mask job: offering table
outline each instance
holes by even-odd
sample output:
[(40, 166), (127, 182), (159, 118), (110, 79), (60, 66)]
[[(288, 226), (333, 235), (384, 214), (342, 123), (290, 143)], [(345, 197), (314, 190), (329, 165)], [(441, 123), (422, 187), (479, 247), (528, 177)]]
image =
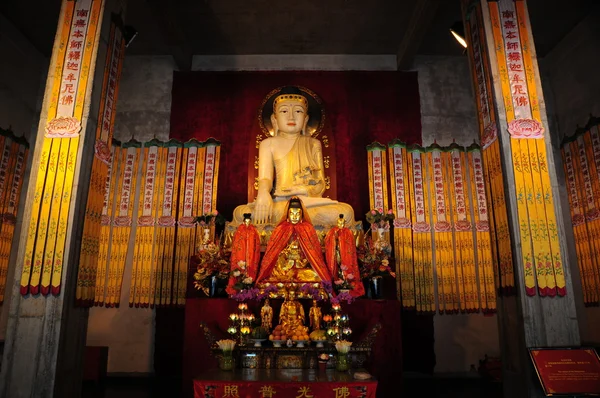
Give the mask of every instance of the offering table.
[(292, 369), (237, 369), (233, 371), (224, 371), (214, 370), (203, 372), (193, 381), (194, 393), (194, 398), (241, 397), (271, 397), (284, 398), (301, 396), (306, 397), (353, 397), (374, 398), (376, 393), (377, 381), (373, 379), (365, 380), (355, 380), (350, 373), (331, 370), (321, 372), (314, 370)]
[[(400, 301), (394, 300), (377, 300), (359, 299), (351, 304), (342, 304), (343, 310), (350, 318), (350, 326), (353, 330), (353, 340), (358, 341), (362, 340), (364, 335), (369, 333), (377, 323), (382, 327), (378, 332), (372, 347), (370, 359), (363, 365), (367, 371), (378, 379), (377, 396), (382, 397), (394, 396), (400, 386), (402, 368), (401, 313)], [(217, 338), (228, 338), (226, 331), (229, 325), (227, 315), (236, 310), (238, 302), (230, 299), (204, 298), (186, 299), (185, 314), (185, 322), (183, 354), (183, 386), (187, 397), (192, 396), (192, 380), (207, 371), (213, 369), (218, 369), (218, 362), (216, 357), (212, 354), (210, 345), (207, 341), (201, 324), (205, 324)], [(249, 310), (257, 314), (260, 307), (260, 302), (248, 302)], [(271, 300), (276, 313), (281, 305), (281, 300)], [(307, 310), (310, 303), (305, 302)]]

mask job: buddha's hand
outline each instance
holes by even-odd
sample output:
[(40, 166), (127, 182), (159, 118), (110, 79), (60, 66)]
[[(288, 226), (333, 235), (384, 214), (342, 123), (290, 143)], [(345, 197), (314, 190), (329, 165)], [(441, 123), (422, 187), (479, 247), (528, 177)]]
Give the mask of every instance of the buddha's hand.
[(273, 205), (273, 200), (268, 192), (263, 192), (259, 191), (256, 199), (255, 206), (255, 222), (258, 224), (264, 224), (270, 222)]

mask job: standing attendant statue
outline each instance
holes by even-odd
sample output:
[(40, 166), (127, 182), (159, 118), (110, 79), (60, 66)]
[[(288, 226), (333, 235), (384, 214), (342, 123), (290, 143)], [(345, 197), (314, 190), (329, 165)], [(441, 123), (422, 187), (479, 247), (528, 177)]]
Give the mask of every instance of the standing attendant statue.
[(268, 332), (270, 332), (272, 328), (273, 314), (273, 309), (270, 305), (270, 303), (268, 297), (265, 301), (265, 303), (261, 309), (261, 326)]
[(325, 238), (325, 256), (328, 268), (332, 274), (334, 278), (341, 278), (353, 285), (350, 294), (355, 297), (363, 296), (365, 293), (364, 287), (360, 279), (360, 274), (357, 257), (355, 240), (351, 230), (345, 226), (344, 214), (340, 214), (337, 222), (337, 226), (331, 228)]
[(322, 329), (321, 328), (321, 324), (322, 314), (321, 308), (317, 306), (317, 300), (313, 300), (313, 305), (310, 309), (309, 312), (310, 326), (313, 331)]

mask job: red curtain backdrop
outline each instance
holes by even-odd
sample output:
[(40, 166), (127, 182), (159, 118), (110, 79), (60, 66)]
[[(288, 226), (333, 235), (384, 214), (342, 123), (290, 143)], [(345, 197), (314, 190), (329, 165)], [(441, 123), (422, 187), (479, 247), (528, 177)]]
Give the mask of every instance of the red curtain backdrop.
[(270, 91), (280, 86), (299, 85), (312, 89), (323, 101), (327, 118), (323, 133), (334, 138), (336, 161), (337, 199), (353, 206), (358, 220), (369, 210), (367, 159), (365, 146), (374, 141), (386, 144), (396, 137), (408, 143), (421, 143), (420, 104), (416, 72), (365, 72), (355, 71), (333, 72), (311, 71), (287, 71), (283, 72), (175, 72), (173, 83), (171, 122), (171, 138), (186, 140), (193, 138), (203, 141), (212, 136), (222, 142), (217, 208), (230, 220), (235, 206), (247, 203), (248, 187), (248, 178), (249, 146), (254, 144), (251, 139), (260, 129), (257, 116), (260, 103)]

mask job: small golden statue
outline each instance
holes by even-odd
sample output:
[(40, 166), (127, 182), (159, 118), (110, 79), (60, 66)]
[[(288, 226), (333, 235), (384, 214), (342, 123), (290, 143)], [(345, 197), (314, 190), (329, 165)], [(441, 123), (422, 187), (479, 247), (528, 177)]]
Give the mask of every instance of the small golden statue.
[(310, 326), (313, 331), (322, 329), (321, 328), (321, 324), (322, 314), (321, 308), (317, 306), (317, 300), (313, 300), (313, 306), (310, 308), (309, 313)]
[(279, 322), (282, 326), (282, 330), (286, 336), (291, 336), (308, 335), (308, 328), (304, 326), (305, 318), (305, 314), (304, 309), (301, 304), (295, 299), (295, 290), (289, 290), (286, 295), (285, 300), (282, 304), (279, 316)]
[(260, 313), (261, 315), (261, 326), (268, 332), (270, 332), (272, 328), (273, 313), (273, 309), (270, 305), (270, 303), (268, 297), (265, 301), (265, 303), (261, 309)]

